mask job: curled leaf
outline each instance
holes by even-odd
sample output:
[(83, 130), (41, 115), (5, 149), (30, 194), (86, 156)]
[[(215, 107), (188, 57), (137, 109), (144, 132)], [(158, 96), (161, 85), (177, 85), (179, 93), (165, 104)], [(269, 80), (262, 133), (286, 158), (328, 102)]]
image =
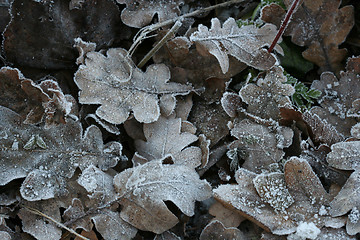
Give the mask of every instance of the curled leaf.
[(115, 0), (121, 4), (126, 4), (126, 8), (121, 12), (121, 18), (124, 23), (129, 26), (133, 27), (140, 28), (149, 24), (152, 20), (155, 14), (157, 14), (160, 22), (177, 17), (180, 13), (180, 6), (184, 4), (184, 0), (162, 0), (154, 1), (140, 0), (136, 1), (136, 5), (132, 0)]

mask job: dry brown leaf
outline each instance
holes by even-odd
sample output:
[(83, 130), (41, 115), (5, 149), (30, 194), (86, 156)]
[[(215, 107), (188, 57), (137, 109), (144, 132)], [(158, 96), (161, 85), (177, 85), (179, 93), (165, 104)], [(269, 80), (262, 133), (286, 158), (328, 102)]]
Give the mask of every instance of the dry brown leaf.
[(226, 125), (230, 119), (219, 104), (214, 103), (210, 104), (204, 101), (197, 101), (194, 105), (190, 114), (189, 121), (193, 123), (197, 128), (199, 133), (204, 134), (209, 141), (210, 139), (210, 147), (214, 146), (217, 143), (227, 135), (228, 135), (229, 131)]
[(88, 42), (84, 41), (80, 38), (75, 38), (74, 41), (75, 42), (73, 46), (74, 47), (76, 47), (79, 53), (79, 57), (76, 59), (76, 63), (77, 65), (84, 64), (85, 62), (86, 55), (88, 52), (92, 52), (96, 50), (96, 43)]
[[(45, 120), (46, 127), (66, 122), (66, 117), (73, 113), (76, 103), (75, 99), (70, 95), (65, 95), (60, 88), (57, 82), (50, 80), (43, 81), (39, 84), (35, 84), (32, 80), (25, 78), (19, 70), (15, 68), (5, 67), (0, 68), (0, 91), (3, 93), (0, 97), (0, 102), (2, 106), (7, 107), (23, 116), (25, 123), (33, 124), (37, 124)], [(74, 119), (77, 116), (72, 115)]]
[(0, 128), (1, 132), (0, 145), (0, 185), (4, 185), (15, 179), (24, 178), (20, 191), (22, 197), (29, 201), (33, 201), (52, 198), (59, 194), (66, 194), (66, 187), (65, 178), (71, 178), (78, 167), (83, 170), (89, 165), (93, 164), (105, 170), (116, 165), (120, 159), (122, 147), (120, 143), (116, 142), (109, 142), (104, 146), (101, 133), (97, 127), (93, 126), (88, 127), (83, 135), (81, 124), (72, 120), (61, 126), (56, 126), (49, 129), (45, 129), (41, 127), (23, 124), (19, 115), (4, 107), (0, 107)]
[(327, 109), (330, 113), (336, 115), (342, 119), (349, 117), (349, 112), (353, 106), (353, 101), (360, 98), (360, 79), (358, 73), (351, 71), (341, 72), (339, 81), (334, 74), (329, 72), (322, 73), (319, 80), (314, 81), (311, 87), (319, 90), (323, 93), (318, 101), (322, 107)]
[[(211, 28), (209, 29), (203, 25), (198, 25), (198, 31), (194, 32), (190, 37), (190, 41), (195, 42), (199, 53), (203, 55), (210, 54), (216, 57), (224, 74), (229, 71), (229, 61), (228, 54), (234, 57), (238, 60), (252, 67), (262, 70), (270, 69), (275, 64), (276, 59), (273, 55), (268, 53), (263, 47), (270, 46), (277, 32), (275, 26), (270, 24), (265, 24), (262, 28), (257, 28), (253, 25), (243, 26), (239, 28), (237, 24), (233, 18), (229, 18), (224, 22), (222, 28), (219, 19), (213, 18), (211, 21)], [(278, 44), (275, 48), (278, 52), (282, 52), (281, 48)]]
[(106, 48), (116, 40), (125, 36), (129, 36), (129, 34), (121, 23), (119, 10), (115, 2), (110, 0), (98, 1), (93, 0), (83, 1), (82, 8), (69, 10), (69, 1), (56, 0), (48, 1), (32, 1), (16, 0), (12, 1), (11, 10), (12, 19), (4, 33), (4, 42), (3, 47), (7, 60), (15, 64), (37, 68), (54, 69), (73, 68), (77, 57), (77, 53), (73, 46), (75, 38), (80, 37), (85, 40), (96, 43), (98, 49)]
[(352, 173), (347, 181), (338, 194), (330, 204), (330, 212), (331, 216), (335, 217), (344, 215), (350, 211), (347, 222), (346, 227), (347, 234), (354, 235), (360, 232), (360, 211), (359, 213), (360, 207), (360, 171), (357, 170)]
[(183, 164), (195, 168), (201, 164), (202, 152), (200, 148), (196, 147), (189, 147), (190, 144), (198, 140), (197, 136), (191, 133), (181, 131), (182, 121), (180, 118), (176, 118), (173, 116), (167, 117), (160, 116), (158, 120), (154, 123), (144, 124), (143, 129), (146, 141), (139, 139), (135, 140), (135, 147), (138, 153), (149, 161), (157, 159), (163, 158), (169, 155), (173, 156), (175, 164)]
[(295, 93), (295, 90), (293, 86), (289, 84), (285, 84), (287, 79), (283, 72), (284, 71), (282, 67), (276, 66), (269, 70), (264, 79), (262, 78), (258, 79), (256, 83), (249, 83), (242, 87), (239, 93), (240, 96), (243, 101), (248, 104), (247, 110), (248, 112), (265, 119), (270, 118), (276, 120), (280, 118), (280, 112), (279, 108), (286, 106), (292, 106), (291, 101), (289, 97)]
[(349, 141), (347, 142), (340, 142), (336, 143), (331, 146), (331, 152), (328, 154), (326, 159), (330, 166), (340, 169), (345, 170), (353, 170), (360, 169), (360, 141)]
[[(310, 165), (303, 159), (292, 157), (285, 165), (285, 177), (286, 187), (291, 195), (295, 200), (293, 204), (283, 211), (277, 211), (266, 203), (263, 200), (258, 194), (254, 186), (253, 182), (257, 175), (245, 169), (241, 168), (236, 172), (236, 180), (239, 185), (222, 185), (213, 191), (215, 199), (232, 209), (236, 209), (241, 214), (265, 229), (277, 235), (283, 235), (290, 234), (296, 231), (300, 223), (314, 223), (318, 229), (326, 225), (331, 225), (339, 227), (344, 225), (343, 219), (331, 218), (328, 212), (328, 205), (331, 199), (330, 195), (326, 192), (318, 178), (312, 170)], [(275, 200), (279, 196), (273, 195)]]
[[(245, 161), (242, 167), (254, 172), (259, 173), (266, 167), (272, 163), (276, 163), (280, 162), (285, 154), (282, 150), (283, 147), (290, 146), (287, 143), (286, 146), (279, 146), (284, 144), (279, 141), (282, 137), (284, 142), (292, 141), (292, 135), (288, 136), (286, 135), (272, 133), (269, 128), (259, 124), (254, 123), (246, 119), (236, 124), (232, 130), (231, 128), (231, 135), (238, 139), (234, 141), (229, 145), (229, 149), (233, 150), (238, 153)], [(292, 132), (289, 128), (288, 130)]]
[(172, 95), (186, 95), (192, 90), (191, 86), (168, 82), (170, 75), (169, 69), (164, 64), (150, 65), (144, 73), (138, 69), (128, 56), (126, 50), (119, 48), (115, 49), (109, 49), (106, 57), (98, 52), (89, 52), (85, 61), (85, 65), (81, 65), (76, 73), (74, 79), (80, 90), (79, 102), (85, 104), (100, 104), (101, 106), (96, 110), (96, 114), (101, 118), (113, 124), (121, 124), (127, 120), (131, 111), (134, 113), (134, 117), (140, 122), (150, 123), (155, 121), (160, 117), (159, 96)]
[(348, 235), (345, 230), (346, 229), (340, 228), (335, 229), (333, 228), (323, 228), (320, 233), (317, 237), (316, 240), (338, 240), (342, 239), (351, 240), (356, 240), (356, 236), (353, 237)]
[[(240, 62), (230, 55), (229, 60), (229, 70), (224, 74), (221, 70), (220, 66), (216, 58), (213, 55), (201, 56), (196, 49), (191, 48), (192, 44), (187, 37), (176, 37), (165, 44), (153, 58), (155, 63), (165, 63), (170, 67), (172, 78), (175, 82), (183, 83), (186, 80), (193, 84), (195, 88), (200, 90), (205, 88), (205, 92), (200, 92), (201, 96), (210, 102), (215, 100), (211, 94), (215, 93), (218, 95), (225, 90), (225, 83), (232, 77), (246, 68), (245, 64)], [(212, 85), (216, 82), (215, 86)], [(209, 79), (209, 81), (204, 81)]]
[[(93, 223), (91, 222), (89, 218), (86, 214), (82, 203), (80, 199), (76, 198), (72, 199), (71, 205), (67, 207), (62, 216), (66, 224), (67, 225), (73, 229), (77, 229), (80, 228), (88, 232), (90, 232), (93, 227)], [(67, 223), (70, 222), (72, 223)]]
[(96, 207), (100, 207), (105, 205), (116, 200), (116, 194), (115, 190), (113, 186), (113, 176), (106, 173), (97, 168), (92, 164), (82, 171), (81, 175), (77, 178), (77, 183), (87, 190), (90, 201), (86, 203), (87, 207), (95, 208)]
[(326, 119), (321, 118), (320, 116), (316, 114), (316, 108), (312, 108), (304, 113), (301, 116), (304, 122), (310, 127), (311, 131), (311, 136), (313, 137), (313, 141), (317, 143), (319, 143), (318, 142), (327, 144), (329, 146), (340, 141), (345, 140), (345, 138), (342, 134), (337, 131), (335, 127), (328, 123)]
[(138, 230), (123, 220), (118, 212), (111, 211), (106, 208), (99, 213), (92, 217), (96, 229), (102, 236), (106, 240), (111, 240), (115, 239), (130, 240), (134, 238)]
[(331, 148), (332, 151), (327, 155), (327, 160), (330, 166), (341, 169), (346, 170), (355, 170), (350, 176), (349, 178), (338, 194), (330, 204), (330, 212), (332, 216), (341, 216), (345, 214), (350, 211), (348, 215), (348, 219), (346, 227), (347, 234), (354, 235), (360, 232), (360, 187), (359, 189), (360, 183), (360, 141), (349, 141), (347, 142), (340, 142), (332, 145)]
[[(139, 166), (127, 169), (114, 177), (114, 186), (120, 197), (120, 203), (123, 207), (120, 217), (140, 230), (151, 231), (159, 234), (173, 227), (178, 223), (178, 219), (167, 207), (164, 202), (169, 201), (173, 202), (185, 215), (190, 216), (194, 215), (195, 201), (201, 201), (211, 197), (211, 185), (204, 180), (200, 180), (198, 175), (194, 169), (183, 165), (172, 164), (170, 158), (161, 160), (154, 160)], [(169, 161), (171, 164), (164, 164)]]
[[(83, 230), (82, 232), (81, 230), (81, 236), (88, 238), (90, 240), (98, 240), (98, 239), (95, 232), (93, 230), (91, 231), (87, 231)], [(74, 240), (82, 240), (81, 238), (77, 236)]]
[(245, 218), (243, 217), (235, 211), (232, 211), (227, 208), (226, 208), (220, 203), (216, 201), (209, 209), (209, 214), (213, 215), (215, 217), (214, 220), (216, 220), (222, 223), (226, 228), (233, 227), (237, 228), (240, 224), (241, 222), (245, 220)]
[(199, 239), (202, 240), (210, 240), (208, 239), (215, 240), (246, 240), (246, 239), (245, 235), (238, 229), (233, 227), (226, 228), (221, 222), (217, 220), (213, 221), (211, 221), (202, 231)]
[(256, 176), (253, 180), (254, 186), (258, 194), (263, 201), (267, 203), (273, 208), (278, 211), (284, 211), (291, 206), (294, 202), (294, 200), (287, 189), (283, 173), (275, 172), (269, 173), (263, 173)]
[(327, 154), (332, 150), (326, 145), (321, 145), (314, 149), (311, 148), (307, 150), (303, 150), (301, 157), (307, 160), (313, 169), (320, 179), (323, 179), (323, 183), (325, 187), (329, 187), (333, 182), (339, 186), (343, 186), (348, 178), (350, 174), (330, 166), (326, 160)]
[(156, 235), (153, 240), (180, 240), (182, 239), (173, 233), (169, 231), (167, 231), (161, 234)]
[[(61, 238), (62, 232), (55, 223), (43, 218), (43, 217), (33, 213), (29, 211), (22, 207), (19, 211), (18, 215), (22, 221), (22, 230), (28, 233), (34, 237), (38, 240), (50, 240), (48, 239), (58, 240)], [(52, 217), (55, 221), (61, 222), (61, 217), (60, 213), (58, 200), (52, 199), (49, 200), (33, 202), (25, 202), (26, 206), (34, 208), (46, 215)]]
[(237, 116), (238, 114), (239, 109), (241, 109), (242, 105), (242, 101), (240, 96), (237, 94), (229, 92), (225, 92), (222, 97), (221, 100), (221, 104), (224, 110), (229, 116), (233, 118)]
[[(21, 87), (28, 96), (28, 98), (31, 98), (40, 103), (42, 107), (36, 108), (31, 110), (24, 122), (30, 124), (36, 124), (45, 121), (45, 127), (47, 128), (60, 123), (65, 123), (67, 118), (74, 110), (77, 103), (75, 99), (70, 95), (64, 95), (57, 82), (50, 80), (44, 80), (39, 84), (35, 84), (31, 79), (26, 79), (21, 82)], [(72, 118), (77, 118), (76, 116), (72, 115)]]
[[(338, 116), (330, 113), (327, 109), (319, 106), (315, 106), (308, 110), (310, 115), (307, 115), (308, 113), (305, 114), (309, 117), (308, 121), (313, 124), (319, 128), (314, 130), (317, 135), (316, 138), (320, 139), (320, 138), (328, 144), (330, 143), (332, 144), (339, 139), (341, 141), (351, 136), (350, 135), (351, 128), (357, 121), (353, 118), (348, 118), (342, 119)], [(332, 137), (327, 131), (334, 134)], [(323, 129), (326, 132), (322, 132)], [(314, 117), (314, 119), (310, 118)]]
[(161, 0), (155, 1), (141, 0), (137, 0), (136, 3), (132, 0), (115, 0), (121, 4), (126, 4), (126, 6), (121, 13), (121, 18), (124, 23), (129, 26), (139, 28), (143, 27), (147, 25), (152, 21), (153, 17), (157, 14), (159, 23), (163, 21), (177, 17), (180, 13), (180, 6), (184, 4), (184, 0)]
[[(309, 47), (303, 53), (304, 58), (318, 65), (320, 68), (319, 72), (330, 71), (338, 73), (342, 68), (341, 62), (345, 57), (347, 53), (347, 49), (339, 49), (338, 46), (344, 42), (354, 24), (354, 11), (353, 6), (349, 5), (343, 7), (339, 9), (341, 2), (340, 0), (304, 0), (302, 4), (298, 7), (298, 10), (294, 13), (285, 33), (285, 35), (292, 37), (292, 42), (300, 46), (304, 46)], [(265, 7), (262, 14), (264, 21), (273, 23), (279, 25), (284, 17), (285, 11), (280, 7), (274, 4), (272, 4)], [(287, 0), (284, 2), (288, 9), (293, 1)]]

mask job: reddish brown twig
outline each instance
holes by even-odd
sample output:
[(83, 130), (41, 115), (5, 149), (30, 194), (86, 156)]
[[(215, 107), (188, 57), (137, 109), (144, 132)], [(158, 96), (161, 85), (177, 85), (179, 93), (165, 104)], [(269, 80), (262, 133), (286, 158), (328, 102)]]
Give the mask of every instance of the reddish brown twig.
[(285, 30), (294, 11), (300, 0), (294, 0), (292, 3), (292, 4), (286, 15), (284, 20), (281, 25), (280, 29), (279, 29), (277, 34), (270, 47), (268, 50), (268, 53), (271, 53), (277, 43), (279, 39), (282, 35)]

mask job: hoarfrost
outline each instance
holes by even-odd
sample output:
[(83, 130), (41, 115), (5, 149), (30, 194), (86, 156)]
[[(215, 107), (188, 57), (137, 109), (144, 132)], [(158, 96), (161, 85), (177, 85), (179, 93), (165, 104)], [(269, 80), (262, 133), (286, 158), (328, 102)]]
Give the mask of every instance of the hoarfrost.
[[(21, 123), (21, 117), (17, 114), (6, 108), (0, 106), (0, 131), (6, 131), (9, 137), (0, 139), (0, 185), (4, 185), (15, 179), (25, 178), (20, 191), (23, 197), (30, 201), (52, 198), (57, 194), (63, 193), (65, 185), (64, 179), (71, 178), (78, 166), (82, 171), (89, 165), (93, 164), (105, 170), (116, 165), (121, 156), (121, 145), (116, 142), (109, 142), (104, 146), (100, 130), (94, 126), (88, 127), (83, 135), (80, 123), (70, 120), (65, 124), (61, 126), (55, 126), (49, 129)], [(14, 141), (18, 141), (18, 150), (14, 149)]]
[[(229, 71), (229, 61), (228, 54), (234, 57), (238, 60), (248, 65), (261, 70), (269, 69), (276, 63), (276, 58), (271, 54), (266, 51), (263, 47), (270, 46), (277, 32), (275, 26), (271, 24), (265, 24), (262, 28), (257, 28), (253, 25), (243, 26), (239, 28), (237, 24), (233, 18), (229, 18), (224, 22), (222, 28), (219, 19), (213, 18), (211, 21), (211, 28), (209, 29), (205, 26), (200, 24), (197, 31), (190, 36), (190, 40), (196, 43), (197, 49), (200, 54), (205, 55), (208, 53), (216, 57), (224, 74)], [(281, 48), (278, 44), (275, 48), (278, 52), (282, 52)]]
[(126, 4), (126, 8), (121, 12), (121, 18), (124, 23), (129, 26), (139, 28), (143, 27), (148, 25), (152, 20), (156, 13), (158, 17), (158, 22), (162, 22), (169, 19), (173, 19), (180, 14), (180, 6), (184, 4), (184, 0), (162, 0), (156, 1), (138, 0), (136, 6), (132, 0), (115, 0), (121, 4)]
[(114, 186), (120, 197), (120, 203), (123, 207), (120, 217), (140, 230), (151, 231), (159, 234), (169, 229), (177, 224), (178, 220), (176, 216), (172, 214), (166, 206), (164, 201), (171, 201), (186, 215), (191, 217), (194, 213), (194, 204), (196, 200), (201, 201), (211, 197), (211, 186), (204, 180), (200, 180), (198, 175), (195, 170), (184, 165), (170, 164), (163, 164), (170, 161), (169, 159), (154, 160), (139, 166), (128, 169), (118, 174), (114, 178)]
[(121, 124), (127, 120), (131, 111), (133, 112), (135, 119), (140, 122), (149, 123), (156, 121), (160, 115), (159, 99), (158, 95), (164, 96), (167, 95), (186, 95), (192, 90), (191, 86), (168, 82), (170, 78), (170, 70), (163, 64), (150, 65), (147, 69), (145, 73), (138, 69), (129, 57), (126, 50), (120, 48), (107, 50), (107, 57), (98, 52), (89, 52), (85, 61), (85, 65), (81, 65), (75, 75), (74, 80), (80, 89), (79, 99), (80, 103), (87, 104), (100, 104), (101, 106), (96, 110), (96, 114), (101, 118), (113, 124)]
[[(176, 164), (185, 164), (194, 168), (200, 165), (202, 156), (201, 149), (197, 147), (187, 147), (192, 143), (198, 140), (197, 136), (191, 133), (181, 131), (182, 125), (182, 120), (179, 118), (174, 118), (174, 115), (167, 118), (162, 116), (161, 115), (156, 122), (148, 124), (144, 124), (143, 129), (146, 141), (141, 140), (139, 139), (135, 140), (135, 145), (137, 152), (148, 160), (160, 159), (168, 155), (172, 155)], [(192, 123), (186, 122), (192, 126)]]

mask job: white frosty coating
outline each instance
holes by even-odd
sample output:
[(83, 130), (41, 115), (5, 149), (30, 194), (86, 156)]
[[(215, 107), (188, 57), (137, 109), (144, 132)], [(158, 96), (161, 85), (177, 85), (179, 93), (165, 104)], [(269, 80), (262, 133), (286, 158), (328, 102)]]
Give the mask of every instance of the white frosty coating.
[(257, 84), (249, 83), (243, 86), (240, 91), (239, 94), (242, 100), (250, 106), (246, 107), (248, 112), (254, 114), (259, 117), (266, 119), (279, 119), (280, 113), (279, 108), (286, 106), (291, 106), (291, 101), (289, 97), (295, 93), (295, 88), (289, 84), (284, 84), (287, 80), (282, 67), (277, 66), (270, 69), (267, 73), (264, 79), (262, 78), (258, 79)]
[(0, 239), (5, 240), (11, 240), (11, 238), (10, 234), (5, 231), (0, 231)]
[(200, 201), (211, 197), (211, 186), (204, 180), (200, 180), (198, 175), (195, 170), (184, 165), (170, 164), (163, 164), (161, 160), (154, 160), (142, 165), (128, 169), (118, 174), (114, 178), (114, 185), (116, 190), (121, 197), (123, 208), (120, 214), (123, 219), (139, 229), (161, 233), (177, 224), (178, 220), (167, 208), (164, 201), (172, 201), (185, 215), (192, 216), (194, 213), (194, 205), (196, 200)]
[[(76, 47), (79, 53), (79, 57), (76, 59), (76, 63), (77, 65), (82, 64), (84, 64), (84, 60), (86, 56), (87, 53), (90, 52), (95, 51), (96, 47), (96, 43), (88, 42), (84, 41), (80, 38), (79, 37), (74, 39), (74, 43), (73, 47)], [(74, 1), (72, 0), (69, 4), (69, 6), (74, 5)], [(71, 9), (73, 7), (70, 7), (70, 11)]]
[(101, 106), (96, 110), (96, 114), (101, 118), (113, 124), (121, 124), (127, 120), (131, 112), (133, 112), (135, 119), (140, 122), (149, 123), (156, 121), (160, 117), (159, 95), (186, 95), (192, 90), (191, 86), (179, 84), (180, 83), (169, 82), (170, 76), (169, 68), (163, 64), (154, 64), (149, 66), (145, 73), (138, 69), (129, 57), (126, 49), (116, 48), (107, 50), (107, 57), (98, 52), (89, 52), (85, 61), (85, 65), (81, 65), (75, 74), (74, 81), (80, 89), (79, 102), (86, 104), (100, 104)]
[(360, 123), (358, 123), (352, 127), (351, 130), (351, 135), (356, 138), (360, 140)]
[[(224, 74), (229, 71), (229, 60), (228, 55), (230, 55), (250, 66), (262, 70), (270, 69), (276, 62), (274, 55), (268, 53), (263, 47), (270, 46), (277, 32), (275, 25), (267, 24), (260, 28), (257, 28), (253, 25), (242, 26), (240, 29), (233, 18), (229, 18), (224, 22), (222, 28), (219, 19), (213, 18), (211, 21), (211, 28), (209, 29), (205, 26), (201, 24), (198, 27), (198, 31), (194, 32), (190, 37), (190, 41), (196, 42), (198, 51), (203, 51), (203, 48), (216, 57)], [(282, 52), (282, 48), (277, 45), (275, 48), (277, 52)]]
[(311, 222), (310, 223), (304, 222), (303, 222), (299, 224), (296, 230), (296, 233), (288, 237), (288, 240), (295, 240), (316, 239), (317, 237), (320, 233), (321, 232), (319, 228), (317, 228), (315, 224)]
[(105, 209), (99, 214), (98, 214), (91, 218), (94, 222), (96, 229), (101, 235), (105, 240), (112, 240), (117, 239), (126, 240), (130, 240), (134, 238), (137, 232), (137, 229), (126, 222), (122, 219), (121, 218), (118, 212), (114, 212), (107, 209)]
[(351, 211), (349, 215), (348, 216), (349, 219), (351, 223), (357, 223), (360, 219), (360, 213), (357, 207), (354, 207)]
[(154, 1), (142, 0), (137, 0), (138, 6), (134, 8), (134, 2), (131, 0), (117, 0), (118, 3), (123, 4), (125, 3), (127, 6), (121, 13), (121, 18), (123, 23), (131, 27), (140, 28), (145, 26), (151, 23), (155, 14), (157, 14), (158, 18), (158, 22), (162, 22), (169, 19), (173, 19), (180, 15), (180, 6), (184, 4), (184, 0), (171, 0), (173, 1), (165, 0), (158, 0)]
[(293, 198), (286, 187), (286, 184), (284, 179), (284, 175), (281, 173), (270, 173), (268, 174), (261, 174), (255, 177), (253, 180), (254, 185), (259, 195), (263, 201), (269, 203), (271, 207), (279, 211), (284, 211), (294, 203), (294, 199)]
[(247, 154), (243, 158), (246, 160), (242, 167), (257, 173), (260, 173), (262, 168), (272, 163), (275, 163), (280, 161), (284, 155), (284, 152), (280, 149), (277, 148), (278, 143), (275, 134), (270, 131), (266, 126), (254, 123), (246, 119), (236, 124), (231, 131), (231, 135), (237, 138), (239, 140), (236, 140), (229, 145), (229, 149), (238, 149)]
[[(121, 154), (121, 147), (120, 143), (114, 142), (110, 142), (104, 146), (100, 129), (94, 126), (88, 127), (83, 136), (81, 124), (70, 119), (67, 123), (47, 129), (40, 126), (29, 125), (21, 123), (21, 117), (14, 112), (6, 108), (0, 106), (0, 131), (6, 131), (7, 138), (0, 138), (0, 185), (4, 185), (15, 179), (25, 178), (20, 190), (22, 197), (29, 201), (34, 201), (52, 198), (65, 189), (64, 178), (71, 178), (78, 166), (82, 170), (92, 164), (97, 166), (104, 170), (116, 165), (120, 158)], [(19, 141), (18, 150), (14, 151), (14, 141)], [(28, 145), (26, 150), (24, 146)]]
[(332, 145), (331, 148), (332, 151), (328, 154), (326, 159), (330, 166), (341, 169), (346, 170), (354, 170), (359, 168), (360, 166), (360, 141), (352, 141), (348, 142), (340, 142)]
[(139, 154), (149, 160), (159, 159), (168, 155), (172, 155), (176, 164), (185, 164), (195, 168), (201, 164), (201, 149), (196, 147), (185, 147), (198, 140), (197, 136), (188, 132), (181, 132), (182, 120), (179, 118), (174, 118), (174, 116), (167, 117), (160, 116), (156, 122), (148, 124), (144, 124), (143, 129), (146, 141), (140, 140), (139, 139), (135, 140), (135, 147)]

